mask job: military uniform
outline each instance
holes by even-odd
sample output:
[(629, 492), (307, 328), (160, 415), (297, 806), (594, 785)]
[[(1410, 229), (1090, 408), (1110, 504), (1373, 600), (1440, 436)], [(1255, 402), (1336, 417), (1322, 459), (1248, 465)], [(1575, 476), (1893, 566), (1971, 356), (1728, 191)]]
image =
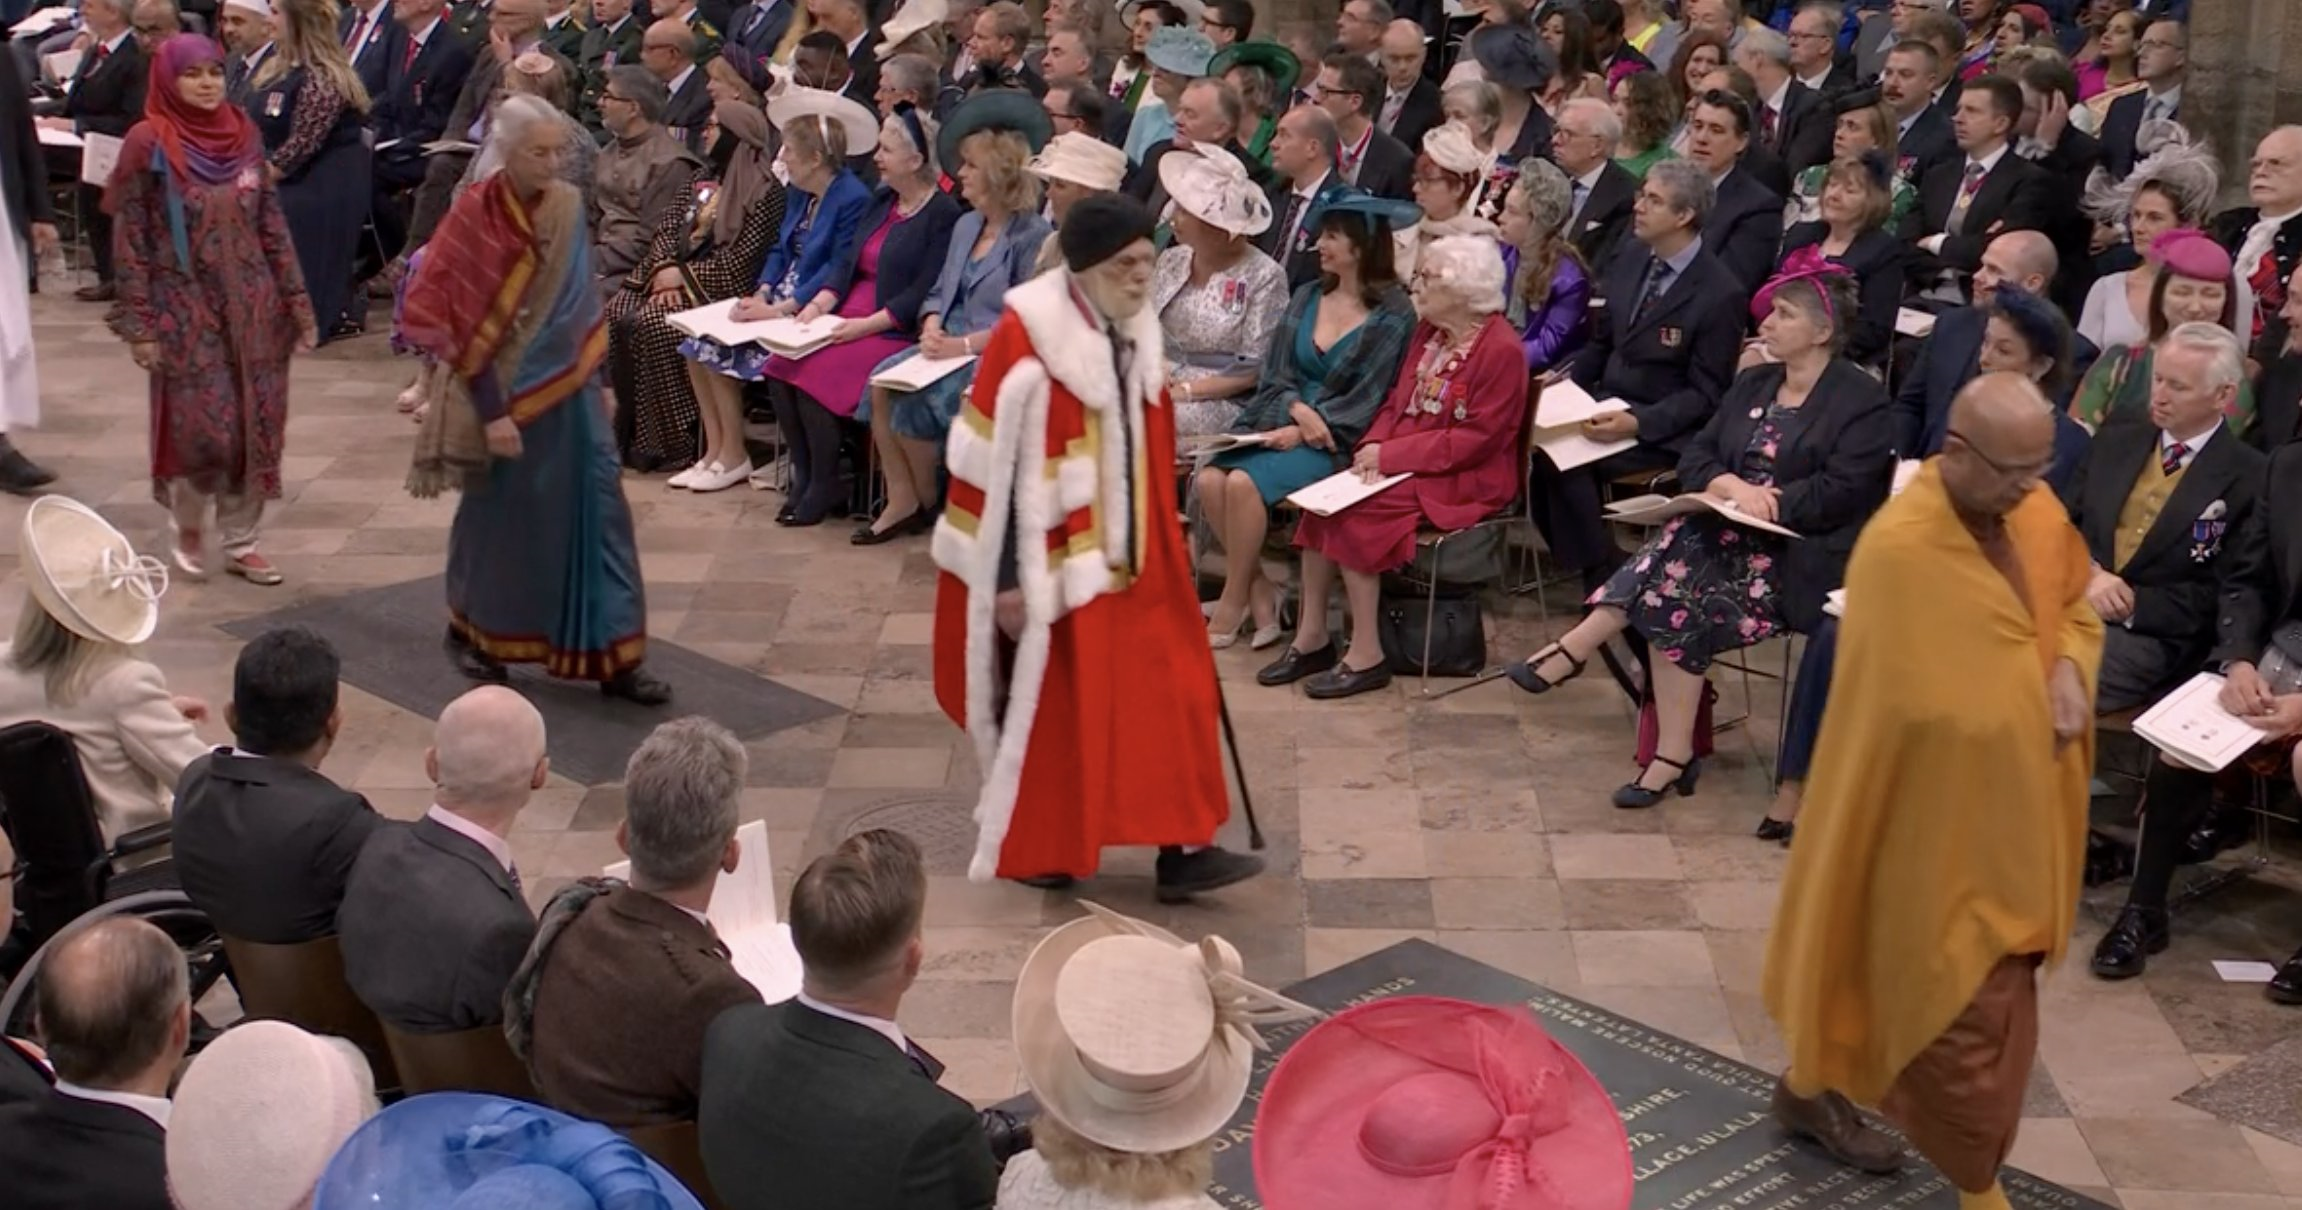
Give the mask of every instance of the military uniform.
[(644, 20), (634, 11), (613, 27), (594, 24), (583, 32), (577, 53), (569, 58), (577, 64), (581, 79), (577, 117), (596, 135), (605, 136), (598, 105), (608, 71), (616, 66), (639, 65), (644, 32)]

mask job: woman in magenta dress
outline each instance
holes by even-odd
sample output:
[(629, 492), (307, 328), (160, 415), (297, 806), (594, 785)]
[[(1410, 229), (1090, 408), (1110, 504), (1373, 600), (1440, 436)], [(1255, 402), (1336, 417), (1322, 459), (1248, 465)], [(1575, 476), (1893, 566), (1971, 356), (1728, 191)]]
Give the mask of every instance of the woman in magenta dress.
[(775, 385), (775, 408), (792, 460), (792, 486), (776, 521), (789, 526), (816, 526), (835, 510), (843, 496), (838, 479), (839, 420), (855, 416), (874, 366), (917, 342), (919, 307), (933, 288), (961, 209), (937, 187), (934, 120), (906, 104), (884, 121), (874, 158), (881, 182), (865, 212), (853, 257), (837, 269), (801, 314), (804, 319), (834, 313), (843, 319), (832, 344), (803, 359), (770, 358), (763, 374)]
[[(1435, 241), (1424, 250), (1410, 285), (1419, 320), (1389, 397), (1355, 452), (1352, 467), (1369, 480), (1405, 473), (1412, 477), (1328, 517), (1304, 514), (1295, 539), (1301, 550), (1303, 601), (1300, 627), (1289, 650), (1257, 675), (1263, 685), (1283, 685), (1308, 677), (1305, 694), (1315, 699), (1342, 698), (1383, 688), (1392, 680), (1375, 625), (1382, 574), (1412, 562), (1416, 535), (1421, 528), (1462, 529), (1492, 516), (1515, 499), (1524, 470), (1519, 446), (1528, 404), (1529, 380), (1519, 335), (1501, 315), (1505, 273), (1499, 248), (1490, 236), (1454, 236)], [(1348, 653), (1338, 653), (1328, 635), (1326, 601), (1339, 567), (1353, 629)]]

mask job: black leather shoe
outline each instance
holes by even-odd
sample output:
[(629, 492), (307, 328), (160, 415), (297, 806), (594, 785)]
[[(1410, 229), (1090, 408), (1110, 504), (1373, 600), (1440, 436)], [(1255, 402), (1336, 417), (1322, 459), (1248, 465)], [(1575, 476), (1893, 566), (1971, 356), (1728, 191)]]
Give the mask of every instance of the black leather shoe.
[(659, 706), (672, 701), (672, 688), (667, 683), (638, 667), (626, 669), (600, 684), (600, 690), (603, 696), (622, 699), (644, 706)]
[(2180, 860), (2182, 864), (2204, 864), (2212, 861), (2224, 852), (2240, 847), (2251, 837), (2253, 826), (2250, 813), (2242, 809), (2217, 808), (2185, 838), (2184, 852)]
[(1234, 853), (1219, 847), (1211, 847), (1187, 853), (1178, 848), (1161, 850), (1155, 862), (1155, 891), (1158, 902), (1171, 904), (1188, 901), (1193, 895), (1223, 888), (1256, 876), (1264, 871), (1265, 863), (1261, 858), (1246, 854)]
[(2144, 974), (2148, 955), (2164, 951), (2168, 947), (2170, 936), (2165, 910), (2129, 906), (2124, 908), (2115, 922), (2097, 945), (2089, 967), (2096, 976), (2108, 980), (2122, 980)]
[(1256, 678), (1258, 684), (1270, 687), (1287, 685), (1333, 668), (1340, 661), (1340, 652), (1334, 643), (1330, 642), (1315, 651), (1305, 652), (1290, 646), (1279, 658), (1258, 671)]
[(1756, 837), (1765, 841), (1779, 841), (1787, 845), (1794, 835), (1795, 823), (1767, 817), (1761, 820), (1755, 832)]
[(478, 649), (451, 627), (448, 632), (443, 645), (461, 674), (470, 679), (484, 683), (503, 684), (509, 681), (508, 670), (502, 662)]
[(1842, 1163), (1873, 1175), (1887, 1175), (1899, 1170), (1904, 1159), (1901, 1147), (1889, 1136), (1868, 1124), (1854, 1106), (1839, 1094), (1826, 1091), (1811, 1100), (1792, 1093), (1786, 1083), (1779, 1080), (1771, 1100), (1772, 1115), (1789, 1133), (1814, 1143)]
[(928, 532), (935, 525), (935, 517), (923, 507), (883, 530), (875, 531), (870, 523), (857, 529), (850, 537), (851, 544), (859, 546), (877, 545), (915, 534)]
[(1071, 889), (1077, 880), (1069, 874), (1049, 874), (1037, 876), (1021, 877), (1010, 880), (1024, 886), (1045, 891), (1062, 891)]
[(1309, 678), (1304, 685), (1304, 695), (1315, 700), (1336, 700), (1383, 689), (1392, 683), (1393, 675), (1386, 661), (1366, 669), (1354, 669), (1339, 663), (1335, 667)]
[(1682, 763), (1658, 755), (1652, 761), (1677, 771), (1677, 776), (1659, 789), (1650, 789), (1640, 783), (1646, 774), (1642, 768), (1641, 777), (1617, 789), (1612, 796), (1612, 805), (1622, 809), (1641, 809), (1655, 807), (1674, 789), (1681, 797), (1691, 796), (1695, 791), (1701, 770), (1701, 763), (1698, 758)]
[(774, 517), (775, 524), (787, 526), (792, 525), (797, 512), (797, 502), (793, 501), (788, 501), (779, 508)]
[(2266, 997), (2276, 1003), (2284, 1005), (2302, 1005), (2302, 952), (2298, 952), (2281, 965), (2277, 973), (2264, 989)]
[(53, 482), (56, 477), (54, 473), (34, 463), (7, 441), (4, 436), (0, 436), (0, 491), (18, 495), (28, 495)]

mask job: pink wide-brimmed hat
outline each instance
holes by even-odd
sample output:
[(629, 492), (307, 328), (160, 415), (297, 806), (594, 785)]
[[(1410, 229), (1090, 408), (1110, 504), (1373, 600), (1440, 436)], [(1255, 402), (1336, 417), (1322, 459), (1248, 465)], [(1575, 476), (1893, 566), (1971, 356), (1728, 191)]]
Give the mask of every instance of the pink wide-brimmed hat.
[(1528, 1011), (1432, 997), (1403, 997), (1372, 1002), (1340, 1013), (1307, 1032), (1284, 1057), (1268, 1082), (1254, 1129), (1254, 1166), (1260, 1199), (1272, 1210), (1627, 1210), (1634, 1186), (1628, 1141), (1612, 1099), (1585, 1067), (1551, 1038)]

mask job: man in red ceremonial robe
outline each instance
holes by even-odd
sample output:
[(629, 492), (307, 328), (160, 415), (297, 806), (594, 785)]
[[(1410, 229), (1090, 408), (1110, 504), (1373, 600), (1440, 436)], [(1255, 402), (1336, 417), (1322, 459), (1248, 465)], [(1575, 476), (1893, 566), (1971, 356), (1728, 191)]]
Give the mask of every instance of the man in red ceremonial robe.
[(1230, 808), (1218, 741), (1219, 691), (1174, 494), (1174, 422), (1164, 394), (1160, 327), (1147, 305), (1154, 260), (1153, 217), (1141, 203), (1117, 194), (1097, 194), (1076, 203), (1059, 236), (1065, 265), (1010, 291), (948, 445), (949, 499), (932, 541), (941, 576), (935, 631), (935, 682), (940, 705), (974, 740), (985, 781), (974, 813), (980, 834), (969, 877), (984, 882), (996, 875), (1055, 890), (1094, 873), (1107, 845), (1156, 845), (1158, 898), (1169, 903), (1253, 877), (1264, 863), (1212, 844)]

